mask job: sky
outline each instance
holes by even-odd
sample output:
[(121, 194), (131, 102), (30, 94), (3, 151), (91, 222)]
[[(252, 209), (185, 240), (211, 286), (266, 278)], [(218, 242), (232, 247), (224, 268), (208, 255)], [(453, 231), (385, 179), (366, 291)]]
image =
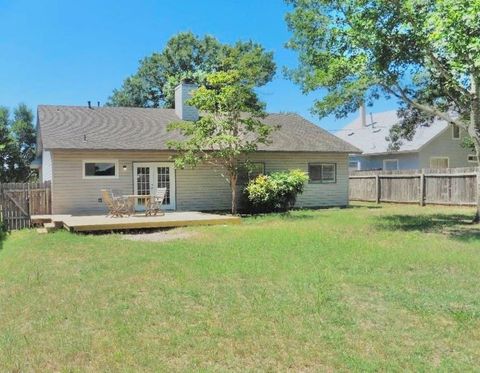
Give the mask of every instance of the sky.
[[(259, 96), (267, 105), (267, 112), (296, 112), (332, 132), (340, 128), (357, 116), (356, 112), (346, 118), (338, 119), (331, 117), (321, 119), (310, 113), (314, 100), (322, 97), (322, 91), (303, 96), (300, 88), (284, 77), (282, 71), (283, 67), (295, 67), (297, 62), (296, 53), (283, 47), (291, 36), (283, 17), (289, 8), (283, 0), (129, 0), (0, 0), (0, 105), (12, 108), (22, 101), (35, 110), (38, 104), (75, 105), (86, 105), (88, 101), (105, 103), (114, 88), (120, 87), (124, 79), (136, 71), (140, 59), (162, 49), (169, 38), (181, 31), (191, 31), (200, 36), (207, 34), (215, 36), (223, 43), (233, 43), (238, 40), (253, 40), (260, 43), (269, 51), (273, 51), (278, 70), (274, 81), (258, 89)], [(367, 110), (373, 112), (393, 109), (397, 104), (393, 101), (382, 100)]]

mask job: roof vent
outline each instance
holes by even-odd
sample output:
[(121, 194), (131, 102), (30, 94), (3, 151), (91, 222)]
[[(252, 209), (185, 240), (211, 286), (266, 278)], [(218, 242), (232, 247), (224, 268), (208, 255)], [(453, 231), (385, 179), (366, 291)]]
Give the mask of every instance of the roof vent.
[(87, 101), (88, 107), (90, 110), (92, 108), (91, 103), (91, 101)]

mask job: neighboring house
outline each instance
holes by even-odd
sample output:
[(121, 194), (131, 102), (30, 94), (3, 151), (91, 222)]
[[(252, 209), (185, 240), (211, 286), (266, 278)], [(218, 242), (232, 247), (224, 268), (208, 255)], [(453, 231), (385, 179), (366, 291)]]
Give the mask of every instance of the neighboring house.
[(406, 169), (464, 167), (475, 166), (476, 156), (468, 149), (462, 147), (463, 139), (467, 134), (458, 127), (450, 125), (444, 121), (437, 120), (428, 126), (419, 126), (411, 141), (404, 139), (398, 151), (389, 151), (389, 141), (385, 138), (389, 137), (389, 132), (393, 125), (400, 122), (396, 111), (373, 113), (367, 119), (365, 110), (361, 108), (359, 117), (335, 134), (363, 151), (361, 155), (350, 155), (349, 170), (387, 170)]
[[(52, 209), (54, 214), (76, 214), (97, 213), (106, 211), (101, 199), (100, 190), (106, 188), (112, 189), (121, 194), (149, 194), (161, 187), (168, 187), (168, 192), (164, 204), (167, 210), (226, 210), (230, 208), (230, 189), (220, 170), (206, 164), (194, 168), (176, 169), (171, 157), (175, 153), (167, 148), (167, 141), (181, 136), (176, 132), (167, 132), (167, 125), (178, 120), (197, 120), (199, 111), (185, 104), (194, 85), (182, 84), (176, 88), (175, 109), (165, 109), (105, 107), (39, 106), (37, 118), (39, 163), (39, 169), (42, 180), (52, 181)], [(358, 152), (355, 147), (327, 132), (296, 114), (269, 114), (264, 120), (267, 124), (278, 127), (271, 136), (272, 141), (268, 146), (262, 145), (249, 158), (256, 163), (257, 172), (267, 173), (280, 170), (301, 169), (309, 173), (310, 181), (297, 201), (297, 207), (343, 206), (348, 204), (348, 154)]]

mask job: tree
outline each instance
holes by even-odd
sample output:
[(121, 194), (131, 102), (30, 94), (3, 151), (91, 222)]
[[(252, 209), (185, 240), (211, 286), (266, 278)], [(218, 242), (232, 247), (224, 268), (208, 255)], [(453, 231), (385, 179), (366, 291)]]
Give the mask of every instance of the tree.
[(276, 67), (273, 61), (273, 52), (268, 52), (260, 45), (251, 41), (245, 42), (238, 42), (232, 46), (220, 43), (217, 39), (211, 36), (200, 38), (189, 32), (184, 32), (172, 37), (161, 52), (153, 54), (140, 61), (140, 65), (136, 73), (126, 79), (120, 89), (115, 89), (107, 104), (111, 106), (158, 107), (172, 108), (174, 104), (174, 88), (183, 79), (188, 79), (198, 84), (203, 84), (206, 75), (213, 72), (220, 71), (238, 70), (247, 83), (260, 87), (273, 79)]
[(236, 193), (238, 176), (242, 169), (248, 166), (248, 155), (252, 152), (256, 151), (259, 144), (267, 144), (273, 127), (265, 124), (260, 120), (264, 117), (264, 105), (259, 100), (253, 89), (252, 83), (246, 83), (241, 73), (235, 70), (224, 72), (217, 72), (206, 75), (205, 84), (194, 91), (188, 104), (197, 107), (203, 114), (200, 119), (194, 122), (185, 121), (173, 123), (168, 127), (170, 131), (177, 130), (185, 137), (185, 141), (169, 141), (169, 147), (179, 152), (174, 158), (176, 166), (182, 168), (189, 166), (193, 167), (204, 162), (220, 168), (223, 176), (227, 179), (231, 190), (231, 208), (232, 214), (237, 214), (237, 197)]
[(9, 126), (9, 112), (8, 108), (4, 107), (0, 107), (0, 161), (1, 159), (0, 168), (0, 182), (6, 182), (10, 181), (11, 171), (9, 165), (12, 164), (11, 158), (11, 154), (14, 147), (13, 144), (13, 140), (10, 135)]
[[(287, 15), (287, 22), (294, 35), (287, 46), (299, 52), (300, 65), (297, 69), (288, 71), (289, 76), (307, 93), (320, 88), (326, 89), (326, 95), (314, 103), (314, 110), (321, 116), (332, 114), (342, 117), (356, 110), (364, 100), (370, 105), (381, 96), (394, 97), (401, 103), (402, 126), (393, 130), (390, 137), (394, 142), (411, 135), (418, 125), (432, 122), (433, 117), (442, 119), (467, 131), (473, 143), (477, 157), (480, 161), (480, 0), (289, 0), (294, 9)], [(479, 197), (475, 221), (480, 221), (480, 179), (478, 190)]]
[(9, 110), (4, 107), (0, 107), (0, 158), (2, 161), (0, 165), (0, 182), (23, 182), (28, 180), (32, 175), (29, 166), (31, 162), (35, 157), (36, 139), (35, 130), (33, 124), (33, 112), (24, 104), (19, 104), (14, 110), (12, 120)]
[(35, 158), (36, 152), (36, 133), (33, 122), (34, 116), (32, 110), (27, 107), (24, 103), (20, 103), (14, 110), (14, 114), (13, 121), (11, 125), (11, 132), (15, 142), (16, 154), (16, 169), (15, 173), (17, 181), (25, 181), (29, 179), (31, 175), (30, 164)]

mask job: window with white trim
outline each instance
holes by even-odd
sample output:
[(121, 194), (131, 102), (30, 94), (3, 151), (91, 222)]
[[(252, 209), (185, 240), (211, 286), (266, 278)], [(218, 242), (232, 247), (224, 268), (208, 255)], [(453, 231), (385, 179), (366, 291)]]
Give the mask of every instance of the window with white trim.
[(83, 178), (86, 179), (118, 178), (118, 161), (110, 160), (84, 160), (83, 163)]
[(473, 155), (468, 155), (468, 162), (471, 163), (478, 163), (477, 156), (472, 154)]
[(449, 158), (447, 157), (431, 157), (430, 160), (430, 168), (435, 169), (439, 169), (448, 168), (449, 166)]
[(312, 163), (308, 165), (309, 181), (312, 183), (336, 183), (336, 163)]
[(398, 159), (387, 159), (383, 160), (383, 170), (398, 170), (399, 168)]
[(460, 127), (454, 124), (452, 126), (452, 139), (460, 139)]

